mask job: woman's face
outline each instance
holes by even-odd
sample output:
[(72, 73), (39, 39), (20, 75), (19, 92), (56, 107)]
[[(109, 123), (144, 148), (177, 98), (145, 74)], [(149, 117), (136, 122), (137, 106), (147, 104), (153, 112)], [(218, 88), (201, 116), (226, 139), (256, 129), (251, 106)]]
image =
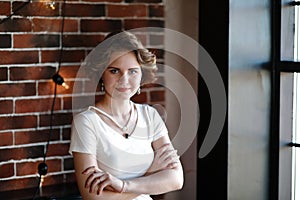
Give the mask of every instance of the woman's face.
[(102, 76), (103, 81), (105, 89), (105, 94), (109, 95), (114, 98), (130, 99), (137, 91), (140, 86), (142, 75), (141, 67), (140, 66), (134, 53), (133, 52), (129, 52), (124, 54), (113, 54), (112, 57), (117, 58), (110, 62), (109, 66), (107, 67)]

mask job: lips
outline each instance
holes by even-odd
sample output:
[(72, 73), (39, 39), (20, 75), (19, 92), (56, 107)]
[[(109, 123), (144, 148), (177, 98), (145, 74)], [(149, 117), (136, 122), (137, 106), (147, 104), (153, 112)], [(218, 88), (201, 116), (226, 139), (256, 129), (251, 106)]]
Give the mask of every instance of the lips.
[(117, 91), (122, 92), (126, 92), (130, 90), (130, 88), (129, 88), (119, 87), (121, 88), (116, 88)]

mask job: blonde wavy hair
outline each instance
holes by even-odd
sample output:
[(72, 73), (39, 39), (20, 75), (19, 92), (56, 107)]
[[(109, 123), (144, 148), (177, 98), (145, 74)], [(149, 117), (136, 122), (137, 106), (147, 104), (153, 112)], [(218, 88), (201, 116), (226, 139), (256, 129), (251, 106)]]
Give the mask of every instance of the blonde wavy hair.
[(141, 67), (142, 71), (142, 76), (141, 85), (149, 83), (153, 83), (156, 79), (156, 70), (157, 72), (156, 58), (155, 54), (154, 54), (144, 47), (138, 38), (133, 34), (127, 31), (121, 31), (117, 32), (113, 32), (107, 35), (103, 41), (91, 52), (85, 62), (86, 71), (89, 76), (97, 76), (101, 78), (103, 72), (107, 68), (112, 57), (112, 54), (118, 52), (125, 53), (130, 52), (134, 52), (136, 56), (137, 60)]

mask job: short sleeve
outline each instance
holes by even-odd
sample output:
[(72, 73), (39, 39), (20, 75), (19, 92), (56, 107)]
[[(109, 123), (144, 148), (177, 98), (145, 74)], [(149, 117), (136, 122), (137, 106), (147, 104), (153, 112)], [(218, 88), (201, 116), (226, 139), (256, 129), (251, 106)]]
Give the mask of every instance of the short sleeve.
[(154, 131), (153, 140), (154, 141), (158, 139), (163, 136), (168, 136), (168, 131), (166, 126), (162, 118), (159, 114), (156, 109), (150, 106), (148, 106), (149, 112), (150, 117), (153, 124)]
[(71, 155), (72, 153), (73, 152), (87, 153), (89, 154), (96, 155), (97, 141), (97, 140), (94, 127), (91, 121), (87, 116), (82, 113), (76, 115), (73, 120), (71, 130), (71, 140), (69, 152)]

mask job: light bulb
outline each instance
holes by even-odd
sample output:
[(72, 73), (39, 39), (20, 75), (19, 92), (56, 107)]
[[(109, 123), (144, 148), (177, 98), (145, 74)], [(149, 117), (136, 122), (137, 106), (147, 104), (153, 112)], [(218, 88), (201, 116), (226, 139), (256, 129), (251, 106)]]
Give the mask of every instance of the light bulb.
[(57, 73), (53, 75), (52, 79), (56, 84), (61, 85), (66, 89), (69, 89), (69, 87), (65, 82), (62, 76)]
[(40, 0), (40, 2), (43, 2), (47, 8), (51, 8), (49, 9), (55, 10), (56, 8), (56, 4), (54, 0)]
[(69, 89), (69, 85), (64, 82), (63, 84), (62, 82), (62, 86), (66, 89)]
[(55, 2), (53, 1), (51, 2), (49, 2), (48, 5), (52, 10), (55, 10), (56, 9), (55, 4)]

